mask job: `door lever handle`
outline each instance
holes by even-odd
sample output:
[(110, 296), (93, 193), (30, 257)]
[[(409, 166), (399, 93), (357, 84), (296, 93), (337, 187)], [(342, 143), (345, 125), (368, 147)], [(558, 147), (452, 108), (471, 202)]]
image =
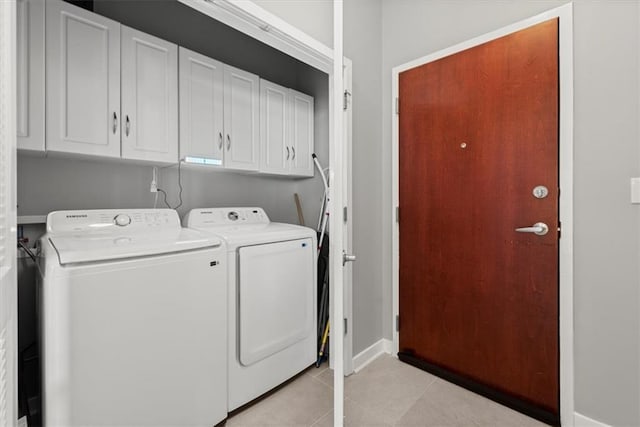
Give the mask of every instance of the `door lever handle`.
[(537, 235), (543, 235), (547, 234), (549, 230), (548, 226), (545, 223), (539, 222), (537, 223), (536, 223), (532, 226), (528, 227), (516, 228), (515, 231), (525, 233), (533, 233)]
[(352, 262), (356, 261), (356, 255), (350, 254), (343, 252), (343, 267), (346, 263), (347, 262)]

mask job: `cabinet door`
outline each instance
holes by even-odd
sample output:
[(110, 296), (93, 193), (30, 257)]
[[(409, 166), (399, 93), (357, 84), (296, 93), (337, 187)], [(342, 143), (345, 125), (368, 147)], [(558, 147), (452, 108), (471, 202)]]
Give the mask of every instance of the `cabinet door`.
[(178, 162), (178, 82), (177, 78), (178, 62), (178, 51), (176, 45), (139, 31), (123, 26), (122, 31), (122, 157), (127, 159), (142, 160), (155, 162), (174, 163)]
[(45, 40), (44, 36), (45, 24), (45, 9), (44, 0), (17, 0), (17, 137), (17, 149), (45, 151), (45, 117), (44, 112), (45, 104)]
[(290, 126), (292, 154), (290, 161), (290, 172), (292, 175), (307, 176), (314, 176), (314, 166), (312, 158), (312, 154), (314, 151), (314, 98), (296, 91), (289, 89)]
[(292, 154), (289, 144), (289, 132), (288, 128), (289, 120), (289, 100), (288, 89), (270, 82), (260, 79), (260, 148), (261, 158), (260, 171), (265, 173), (284, 174), (289, 174), (289, 160)]
[(259, 76), (225, 65), (224, 88), (224, 109), (225, 147), (224, 164), (226, 168), (257, 171), (259, 167)]
[(120, 157), (120, 24), (70, 4), (55, 0), (46, 0), (46, 122), (47, 150), (114, 157)]
[(223, 121), (223, 81), (224, 77), (223, 64), (212, 59), (184, 48), (179, 47), (180, 105), (179, 111), (180, 123), (180, 159), (192, 158), (194, 162), (212, 165), (222, 165), (224, 136)]

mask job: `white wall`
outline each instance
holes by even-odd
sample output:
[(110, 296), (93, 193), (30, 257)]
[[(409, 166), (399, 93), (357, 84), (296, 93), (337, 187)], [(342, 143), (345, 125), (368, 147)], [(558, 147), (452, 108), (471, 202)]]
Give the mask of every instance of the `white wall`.
[(333, 0), (253, 0), (253, 2), (292, 25), (296, 27), (327, 46), (333, 47)]
[[(639, 111), (638, 20), (638, 1), (585, 1), (574, 3), (575, 71), (575, 146), (574, 150), (575, 210), (575, 363), (576, 411), (611, 425), (640, 425), (640, 319), (639, 315), (640, 207), (629, 204), (629, 177), (640, 175)], [(383, 115), (382, 188), (383, 206), (390, 206), (391, 200), (391, 68), (567, 2), (543, 0), (496, 0), (479, 2), (471, 0), (382, 0), (382, 98)], [(383, 284), (384, 336), (391, 339), (390, 209), (386, 209), (383, 216), (384, 266)]]

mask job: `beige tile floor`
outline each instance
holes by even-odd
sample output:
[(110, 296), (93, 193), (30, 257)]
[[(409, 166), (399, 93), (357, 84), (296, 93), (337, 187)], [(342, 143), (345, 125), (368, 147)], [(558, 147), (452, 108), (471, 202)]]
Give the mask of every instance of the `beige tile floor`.
[[(375, 360), (358, 373), (345, 378), (345, 426), (364, 427), (384, 426), (509, 427), (542, 427), (546, 425), (404, 363), (388, 355), (384, 355)], [(286, 386), (227, 420), (227, 427), (279, 426), (284, 427), (319, 427), (332, 426), (333, 410), (332, 371), (325, 367), (311, 368)]]

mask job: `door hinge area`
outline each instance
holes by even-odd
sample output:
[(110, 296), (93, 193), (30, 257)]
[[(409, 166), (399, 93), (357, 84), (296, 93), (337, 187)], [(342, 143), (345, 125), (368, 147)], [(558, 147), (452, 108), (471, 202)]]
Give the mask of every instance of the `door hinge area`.
[(348, 222), (348, 208), (349, 207), (345, 206), (343, 208), (343, 222), (346, 223)]
[(395, 100), (395, 111), (396, 115), (399, 115), (399, 97), (396, 97)]
[(345, 90), (343, 96), (343, 110), (345, 110), (345, 112), (348, 108), (349, 101), (348, 97), (352, 95), (349, 91)]
[(400, 211), (399, 206), (396, 206), (395, 211), (395, 217), (396, 223), (399, 223), (400, 219)]
[(344, 335), (346, 336), (348, 332), (348, 319), (346, 318), (344, 318)]
[(399, 332), (400, 324), (400, 320), (399, 315), (396, 315), (395, 322), (395, 326), (396, 332)]

